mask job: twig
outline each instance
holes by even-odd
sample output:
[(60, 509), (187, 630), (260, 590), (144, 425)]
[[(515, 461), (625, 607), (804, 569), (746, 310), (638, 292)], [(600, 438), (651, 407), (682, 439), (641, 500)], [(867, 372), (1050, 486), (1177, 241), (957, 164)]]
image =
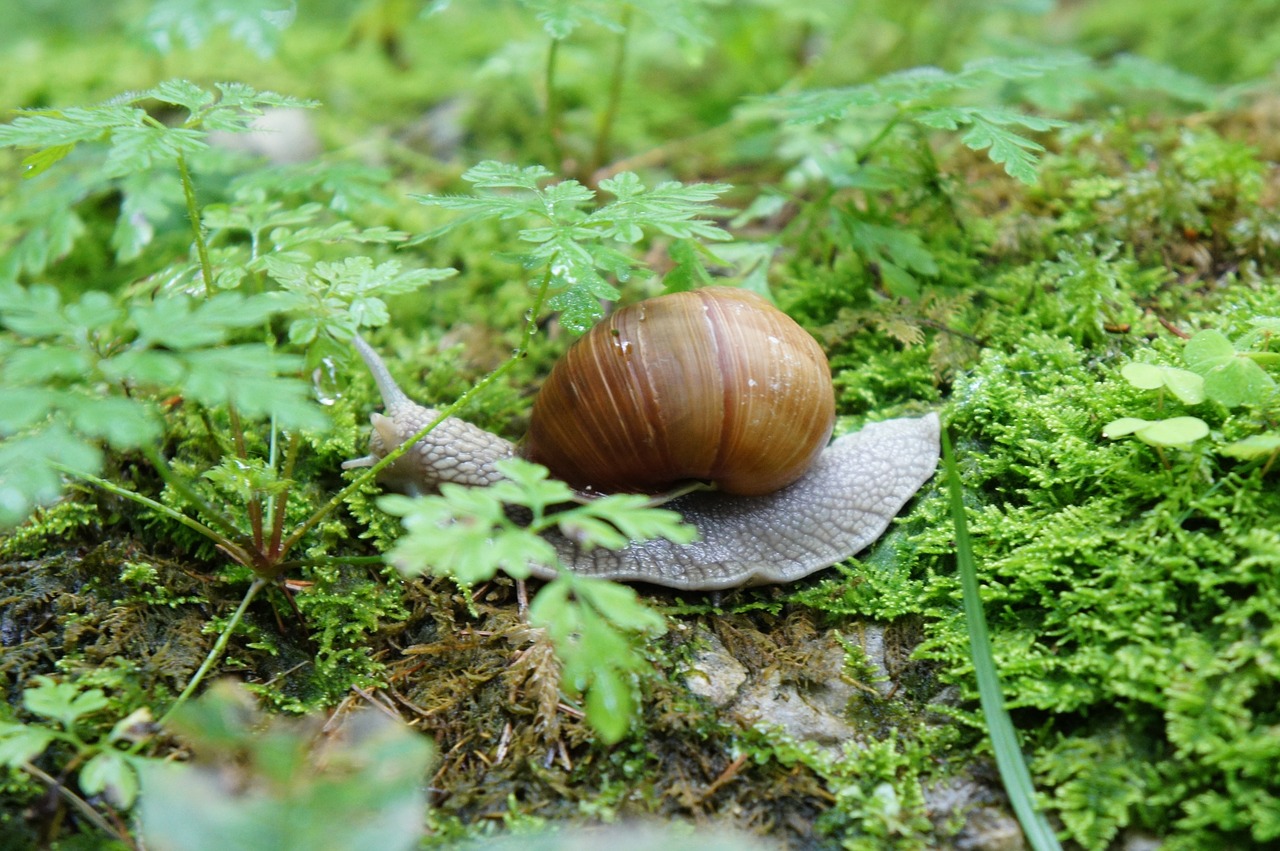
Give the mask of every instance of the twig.
[(120, 832), (86, 801), (63, 784), (31, 762), (24, 762), (22, 766), (23, 770), (47, 785), (61, 796), (87, 820), (100, 830), (132, 849), (137, 849), (136, 845), (128, 835)]

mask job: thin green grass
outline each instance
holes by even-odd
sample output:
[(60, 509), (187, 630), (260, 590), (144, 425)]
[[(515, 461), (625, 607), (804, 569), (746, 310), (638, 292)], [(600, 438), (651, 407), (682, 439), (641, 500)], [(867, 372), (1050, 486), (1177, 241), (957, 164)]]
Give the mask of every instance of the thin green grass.
[(972, 548), (966, 522), (961, 481), (948, 433), (945, 427), (942, 431), (942, 445), (954, 526), (957, 564), (960, 576), (970, 644), (970, 651), (978, 683), (980, 702), (1002, 782), (1028, 842), (1035, 851), (1061, 851), (1061, 845), (1044, 815), (1036, 805), (1034, 787), (1013, 724), (1005, 706), (981, 600)]

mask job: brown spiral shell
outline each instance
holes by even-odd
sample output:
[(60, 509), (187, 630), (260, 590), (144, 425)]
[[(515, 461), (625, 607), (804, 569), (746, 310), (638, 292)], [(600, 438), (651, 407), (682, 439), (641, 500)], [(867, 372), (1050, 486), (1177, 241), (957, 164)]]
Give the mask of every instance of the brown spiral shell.
[(535, 402), (523, 453), (578, 489), (603, 491), (662, 492), (687, 481), (706, 480), (728, 494), (770, 494), (804, 475), (828, 441), (834, 424), (834, 399), (829, 368), (823, 350), (797, 323), (753, 292), (717, 287), (656, 297), (619, 310), (578, 340), (550, 372)]

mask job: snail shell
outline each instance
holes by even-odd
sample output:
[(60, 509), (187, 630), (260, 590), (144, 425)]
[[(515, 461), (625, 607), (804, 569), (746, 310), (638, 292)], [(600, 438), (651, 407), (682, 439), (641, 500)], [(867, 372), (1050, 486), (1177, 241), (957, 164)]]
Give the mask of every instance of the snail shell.
[(582, 490), (660, 492), (690, 480), (706, 480), (728, 494), (757, 495), (774, 492), (800, 478), (830, 439), (835, 416), (831, 378), (824, 351), (796, 322), (755, 294), (744, 290), (718, 287), (651, 298), (617, 311), (577, 341), (551, 371), (534, 404), (524, 450), (528, 459), (547, 466), (555, 476)]

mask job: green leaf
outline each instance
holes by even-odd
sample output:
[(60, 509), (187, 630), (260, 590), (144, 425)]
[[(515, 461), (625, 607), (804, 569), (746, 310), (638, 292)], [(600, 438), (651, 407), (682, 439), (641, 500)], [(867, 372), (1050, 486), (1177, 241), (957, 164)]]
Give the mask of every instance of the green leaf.
[(636, 260), (607, 244), (613, 242), (627, 247), (656, 234), (679, 239), (726, 240), (730, 235), (704, 217), (719, 212), (710, 204), (729, 187), (722, 184), (684, 184), (669, 182), (647, 189), (635, 174), (625, 173), (601, 181), (601, 189), (614, 194), (616, 199), (587, 214), (583, 209), (595, 199), (595, 193), (573, 179), (542, 186), (551, 173), (541, 166), (521, 168), (489, 160), (463, 174), (479, 190), (475, 196), (415, 196), (421, 203), (464, 212), (465, 217), (442, 227), (423, 238), (438, 236), (469, 220), (481, 218), (521, 222), (516, 238), (534, 246), (519, 258), (527, 270), (549, 268), (552, 294), (546, 306), (562, 312), (561, 322), (571, 328), (582, 330), (602, 314), (598, 301), (616, 299), (620, 293), (604, 276), (626, 281), (638, 265)]
[[(221, 29), (264, 59), (273, 56), (278, 48), (281, 32), (291, 25), (296, 15), (296, 4), (282, 0), (153, 0), (141, 24), (144, 35), (160, 53), (172, 53), (180, 43), (191, 49), (200, 47), (211, 34)], [(163, 96), (169, 102), (194, 106), (199, 104), (192, 95), (172, 87)]]
[(0, 125), (0, 147), (31, 147), (43, 149), (73, 147), (79, 143), (104, 139), (116, 128), (139, 125), (146, 115), (142, 110), (122, 105), (39, 110), (20, 110), (17, 117), (8, 124)]
[(622, 26), (614, 17), (617, 11), (612, 4), (598, 0), (520, 0), (521, 4), (534, 12), (536, 18), (542, 25), (548, 36), (556, 40), (562, 40), (568, 37), (579, 27), (585, 24), (593, 23), (615, 32), (622, 32)]
[(604, 615), (614, 624), (623, 629), (656, 637), (666, 632), (666, 620), (659, 614), (642, 603), (634, 588), (619, 583), (589, 578), (574, 583), (574, 591), (578, 596)]
[(597, 671), (585, 694), (586, 718), (605, 744), (612, 744), (621, 740), (630, 727), (635, 710), (631, 686), (627, 678), (608, 668)]
[(1184, 447), (1208, 435), (1209, 429), (1204, 421), (1195, 417), (1182, 416), (1155, 421), (1149, 421), (1139, 418), (1127, 417), (1116, 420), (1103, 427), (1103, 436), (1112, 439), (1132, 434), (1150, 445), (1174, 447)]
[(69, 303), (64, 310), (65, 317), (73, 324), (75, 330), (85, 332), (85, 336), (99, 333), (121, 316), (122, 311), (114, 297), (107, 293), (94, 291), (86, 293), (76, 302)]
[(392, 260), (376, 265), (368, 257), (354, 257), (332, 262), (319, 261), (309, 270), (301, 265), (274, 257), (267, 257), (265, 264), (266, 271), (287, 290), (285, 300), (277, 299), (276, 307), (300, 316), (289, 328), (290, 341), (299, 344), (310, 344), (324, 333), (338, 339), (349, 340), (359, 327), (378, 327), (390, 320), (384, 297), (410, 293), (430, 283), (451, 277), (456, 273), (454, 269), (403, 268), (399, 261)]
[(1142, 90), (1157, 91), (1187, 103), (1208, 107), (1219, 101), (1220, 96), (1213, 86), (1205, 82), (1202, 78), (1148, 58), (1126, 53), (1115, 57), (1101, 76), (1119, 92)]
[(928, 102), (944, 94), (999, 82), (1034, 79), (1088, 61), (1070, 53), (1051, 56), (979, 59), (967, 63), (959, 73), (953, 74), (935, 67), (921, 67), (890, 73), (870, 83), (847, 88), (819, 90), (763, 98), (759, 102), (793, 123), (810, 124), (836, 120), (866, 112), (877, 106), (890, 106), (902, 109), (912, 105)]
[(64, 393), (39, 387), (0, 387), (0, 435), (9, 435), (14, 434), (44, 419), (64, 398)]
[[(140, 103), (153, 99), (168, 104), (181, 107), (194, 115), (215, 102), (216, 97), (213, 93), (191, 81), (180, 79), (173, 79), (162, 82), (151, 88), (133, 95), (129, 100), (133, 103)], [(153, 10), (164, 5), (164, 1), (153, 5)], [(197, 19), (193, 17), (187, 20), (193, 25)]]
[(534, 532), (516, 527), (506, 518), (501, 497), (490, 492), (494, 488), (470, 488), (446, 483), (439, 494), (411, 499), (392, 496), (378, 500), (383, 511), (402, 517), (407, 531), (387, 554), (387, 559), (406, 575), (413, 576), (428, 572), (453, 578), (464, 586), (490, 580), (500, 570), (516, 578), (526, 578), (530, 573), (530, 564), (556, 565), (557, 558), (554, 548)]
[(1183, 417), (1170, 418), (1154, 422), (1134, 432), (1139, 439), (1149, 444), (1174, 447), (1184, 447), (1199, 439), (1206, 437), (1209, 433), (1208, 425), (1198, 417)]
[(71, 329), (70, 324), (62, 314), (60, 294), (53, 288), (46, 285), (39, 285), (24, 289), (15, 285), (0, 290), (0, 322), (17, 334), (38, 338), (55, 336)]
[(951, 520), (955, 528), (955, 547), (972, 662), (977, 682), (983, 717), (1002, 782), (1027, 840), (1035, 851), (1060, 851), (1061, 847), (1053, 830), (1037, 803), (1034, 785), (1015, 727), (1007, 709), (984, 610), (974, 554), (967, 523), (964, 494), (960, 474), (947, 429), (943, 429), (941, 437), (944, 466), (947, 478)]
[(495, 467), (509, 481), (496, 483), (489, 491), (504, 503), (527, 507), (537, 516), (541, 516), (548, 507), (573, 501), (575, 493), (565, 482), (549, 478), (549, 472), (546, 467), (518, 458), (509, 458), (495, 462)]
[(972, 110), (970, 114), (971, 129), (961, 137), (961, 142), (974, 151), (988, 150), (988, 156), (995, 163), (1002, 164), (1009, 175), (1026, 184), (1033, 185), (1038, 179), (1036, 168), (1039, 153), (1044, 150), (1043, 146), (1008, 129), (1006, 124), (1019, 123), (1034, 130), (1041, 130), (1065, 125), (1065, 122), (1052, 121), (1007, 113), (993, 114), (989, 111)]
[(464, 172), (462, 179), (480, 188), (520, 188), (532, 191), (537, 191), (542, 181), (552, 177), (554, 173), (542, 165), (522, 167), (491, 160), (482, 162)]
[(1233, 359), (1236, 355), (1236, 350), (1227, 337), (1218, 331), (1209, 329), (1198, 332), (1185, 344), (1184, 357), (1193, 368), (1211, 368)]
[(18, 768), (40, 755), (56, 737), (52, 731), (39, 727), (0, 721), (0, 765), (5, 765), (11, 768)]
[(224, 492), (244, 502), (254, 498), (279, 494), (288, 489), (294, 483), (280, 477), (279, 471), (262, 458), (241, 459), (233, 456), (223, 458), (218, 465), (204, 472), (203, 476)]
[(1142, 363), (1130, 363), (1123, 367), (1121, 371), (1122, 376), (1132, 385), (1140, 389), (1157, 389), (1164, 386), (1163, 372), (1158, 366)]
[(1166, 366), (1163, 370), (1163, 378), (1165, 386), (1181, 401), (1185, 404), (1192, 405), (1201, 403), (1205, 400), (1204, 379), (1192, 372)]
[(185, 367), (181, 356), (170, 352), (130, 348), (117, 355), (99, 362), (98, 367), (105, 377), (114, 381), (125, 383), (135, 387), (168, 388), (177, 388), (185, 372)]
[(245, 344), (218, 349), (197, 350), (184, 353), (182, 359), (188, 370), (182, 389), (186, 397), (211, 407), (234, 404), (241, 413), (253, 417), (274, 417), (285, 428), (323, 429), (328, 419), (315, 401), (310, 386), (299, 380), (281, 375), (297, 371), (302, 365), (301, 357), (277, 353), (262, 344)]
[(184, 763), (136, 760), (141, 786), (138, 817), (149, 847), (209, 851), (232, 848), (242, 851), (314, 851), (318, 849), (375, 848), (387, 851), (412, 851), (422, 841), (427, 774), (433, 750), (427, 738), (375, 712), (348, 715), (323, 737), (316, 737), (316, 726), (262, 715), (236, 698), (234, 688), (217, 685), (197, 703), (215, 704), (203, 716), (221, 719), (221, 733), (215, 740), (205, 740), (189, 717), (175, 716), (175, 724), (185, 737), (195, 736), (197, 759)]
[(1113, 421), (1104, 426), (1102, 430), (1102, 437), (1112, 439), (1129, 435), (1150, 424), (1148, 420), (1132, 417), (1124, 417)]
[(203, 132), (195, 129), (176, 127), (156, 127), (149, 125), (116, 128), (111, 135), (111, 145), (103, 169), (108, 175), (118, 177), (155, 168), (159, 165), (167, 166), (177, 161), (179, 157), (187, 157), (195, 155), (207, 148)]
[(668, 254), (674, 265), (663, 278), (663, 292), (672, 292), (689, 291), (701, 286), (708, 286), (713, 283), (713, 279), (704, 262), (704, 254), (708, 254), (704, 246), (691, 239), (682, 239), (672, 242), (668, 249)]
[(162, 422), (153, 406), (141, 400), (122, 397), (110, 397), (102, 398), (68, 394), (63, 397), (63, 406), (77, 432), (81, 434), (104, 439), (115, 450), (125, 450), (159, 443), (163, 432)]
[(28, 179), (38, 176), (71, 153), (75, 147), (74, 143), (50, 146), (24, 158), (21, 163), (25, 169), (24, 177)]
[(647, 190), (635, 174), (626, 172), (600, 182), (600, 188), (616, 196), (616, 200), (602, 207), (588, 216), (583, 225), (597, 230), (601, 238), (613, 238), (628, 243), (640, 242), (648, 229), (676, 238), (697, 238), (711, 240), (728, 240), (732, 237), (721, 228), (698, 218), (717, 211), (709, 205), (732, 187), (726, 184), (683, 184), (669, 181)]
[(1183, 404), (1198, 404), (1205, 400), (1204, 380), (1196, 373), (1176, 368), (1143, 363), (1131, 363), (1122, 368), (1121, 374), (1130, 384), (1141, 389), (1155, 389), (1168, 388)]
[(79, 784), (85, 795), (94, 796), (105, 793), (108, 799), (114, 806), (124, 809), (130, 808), (136, 799), (139, 786), (137, 775), (128, 757), (118, 751), (109, 749), (100, 752), (88, 760), (81, 769), (79, 775)]
[(1219, 452), (1228, 456), (1247, 460), (1259, 458), (1280, 453), (1280, 433), (1266, 433), (1251, 436), (1224, 446), (1220, 447)]
[(122, 196), (120, 210), (110, 242), (116, 251), (116, 261), (123, 263), (137, 259), (155, 237), (157, 225), (173, 213), (181, 201), (180, 183), (156, 180), (152, 173), (133, 173), (125, 176), (118, 184)]
[(24, 691), (23, 704), (30, 712), (55, 720), (67, 731), (73, 730), (78, 719), (109, 707), (109, 702), (101, 689), (95, 688), (84, 690), (72, 683), (55, 681), (48, 677), (41, 676), (35, 678), (36, 685)]
[(59, 422), (41, 430), (0, 440), (0, 528), (9, 528), (23, 521), (35, 506), (51, 504), (62, 494), (62, 477), (55, 465), (95, 474), (101, 469), (103, 458), (100, 450), (76, 435)]
[(1183, 356), (1189, 367), (1204, 379), (1206, 396), (1228, 408), (1251, 403), (1260, 404), (1265, 396), (1275, 389), (1275, 382), (1260, 365), (1240, 355), (1227, 337), (1218, 331), (1210, 329), (1198, 332), (1186, 343)]
[(678, 543), (688, 543), (696, 538), (696, 528), (683, 524), (678, 512), (650, 506), (650, 497), (638, 494), (612, 494), (556, 515), (556, 520), (565, 534), (589, 547), (594, 545), (617, 550), (629, 542), (662, 537)]

